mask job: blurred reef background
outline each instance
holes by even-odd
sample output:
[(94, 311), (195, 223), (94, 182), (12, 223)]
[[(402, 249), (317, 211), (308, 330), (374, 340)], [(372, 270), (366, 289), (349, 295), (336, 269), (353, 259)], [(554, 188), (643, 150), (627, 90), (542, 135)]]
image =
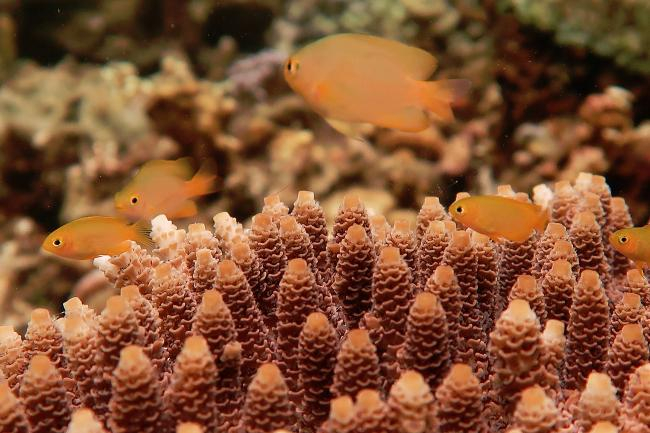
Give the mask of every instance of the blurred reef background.
[[(151, 159), (193, 156), (196, 162), (208, 158), (216, 162), (221, 180), (220, 191), (202, 202), (198, 221), (210, 224), (213, 215), (223, 210), (242, 221), (252, 216), (264, 196), (277, 192), (286, 203), (292, 203), (298, 190), (313, 190), (331, 218), (344, 194), (354, 190), (369, 208), (388, 217), (413, 218), (426, 195), (437, 195), (448, 205), (458, 191), (493, 192), (496, 184), (510, 184), (517, 190), (528, 191), (535, 183), (574, 179), (581, 170), (605, 175), (615, 195), (625, 196), (637, 224), (647, 221), (650, 210), (650, 5), (647, 0), (279, 0), (0, 0), (0, 317), (4, 323), (22, 324), (35, 304), (57, 308), (66, 296), (100, 292), (106, 283), (89, 262), (63, 262), (38, 252), (44, 235), (60, 225), (85, 214), (113, 214), (113, 196), (141, 164)], [(367, 131), (367, 141), (351, 140), (335, 132), (284, 84), (281, 66), (288, 53), (314, 39), (337, 32), (362, 32), (395, 39), (430, 50), (440, 61), (435, 77), (467, 77), (475, 84), (470, 97), (456, 108), (457, 121), (414, 134), (379, 129)]]

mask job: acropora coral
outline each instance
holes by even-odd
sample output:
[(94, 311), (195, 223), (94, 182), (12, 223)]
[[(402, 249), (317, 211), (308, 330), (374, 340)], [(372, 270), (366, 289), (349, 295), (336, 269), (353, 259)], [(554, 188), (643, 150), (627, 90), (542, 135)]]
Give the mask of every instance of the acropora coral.
[[(44, 309), (34, 309), (24, 338), (10, 326), (0, 326), (0, 431), (4, 433), (148, 432), (211, 433), (371, 433), (547, 433), (650, 432), (646, 408), (650, 403), (650, 368), (648, 347), (650, 286), (644, 273), (609, 252), (604, 235), (631, 218), (601, 177), (582, 172), (575, 181), (537, 186), (533, 199), (548, 210), (552, 220), (543, 234), (532, 233), (526, 243), (494, 242), (487, 237), (455, 225), (436, 197), (426, 198), (414, 226), (400, 219), (391, 227), (353, 194), (342, 199), (331, 231), (325, 223), (324, 210), (310, 191), (301, 191), (291, 209), (275, 195), (266, 197), (263, 209), (247, 228), (225, 213), (214, 216), (214, 232), (198, 222), (182, 230), (162, 215), (152, 221), (156, 248), (149, 252), (135, 243), (124, 254), (98, 257), (94, 262), (119, 293), (109, 298), (100, 314), (73, 297), (66, 302), (60, 319)], [(502, 184), (497, 192), (527, 200), (528, 196)]]

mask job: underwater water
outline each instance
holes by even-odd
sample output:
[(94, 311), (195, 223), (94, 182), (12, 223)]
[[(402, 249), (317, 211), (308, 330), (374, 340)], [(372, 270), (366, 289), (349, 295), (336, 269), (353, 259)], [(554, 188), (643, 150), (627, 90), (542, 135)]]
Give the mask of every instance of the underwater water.
[[(618, 286), (633, 266), (608, 243), (610, 233), (627, 226), (644, 226), (650, 217), (650, 6), (649, 0), (574, 0), (570, 2), (523, 0), (113, 0), (78, 1), (0, 0), (0, 322), (24, 334), (34, 308), (43, 307), (58, 317), (65, 301), (75, 296), (98, 312), (129, 278), (116, 277), (103, 261), (93, 263), (93, 257), (131, 252), (130, 241), (137, 241), (159, 261), (179, 265), (180, 249), (193, 273), (196, 252), (170, 233), (177, 228), (191, 233), (215, 227), (216, 261), (235, 257), (233, 245), (254, 235), (256, 214), (272, 215), (278, 236), (293, 232), (295, 221), (279, 221), (296, 206), (315, 197), (325, 222), (320, 245), (305, 223), (321, 271), (333, 280), (341, 246), (350, 225), (341, 210), (362, 207), (367, 235), (374, 240), (377, 258), (390, 233), (416, 233), (415, 251), (428, 227), (421, 226), (425, 208), (451, 219), (443, 208), (466, 196), (525, 193), (533, 204), (524, 210), (489, 203), (468, 220), (450, 211), (458, 225), (489, 236), (498, 253), (507, 236), (544, 232), (548, 218), (570, 232), (574, 214), (591, 211), (600, 227), (601, 251), (612, 271), (598, 274), (608, 289), (610, 316), (625, 291)], [(571, 184), (576, 192), (568, 220), (552, 213)], [(284, 261), (260, 272), (278, 285), (284, 272)], [(496, 224), (507, 222), (496, 234), (480, 227), (486, 212)], [(533, 269), (532, 250), (528, 267), (508, 274), (508, 285)], [(411, 250), (411, 272), (417, 280), (416, 252)], [(151, 218), (164, 214), (153, 227), (153, 242), (148, 238)], [(609, 207), (609, 193), (616, 198), (616, 218)], [(638, 241), (650, 251), (650, 234)], [(492, 431), (507, 431), (496, 421)], [(582, 197), (586, 190), (601, 198)], [(643, 259), (626, 252), (638, 265)], [(145, 164), (163, 159), (168, 165)], [(358, 34), (378, 37), (369, 42)], [(274, 316), (261, 305), (262, 315)], [(91, 216), (105, 219), (76, 221)]]

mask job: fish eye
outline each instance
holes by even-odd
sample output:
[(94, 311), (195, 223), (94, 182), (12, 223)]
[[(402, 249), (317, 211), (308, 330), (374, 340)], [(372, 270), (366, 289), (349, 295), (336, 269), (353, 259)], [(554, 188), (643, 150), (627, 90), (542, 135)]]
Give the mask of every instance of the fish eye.
[(464, 210), (462, 206), (457, 206), (456, 208), (456, 212), (460, 214), (463, 213)]
[(628, 242), (628, 238), (625, 236), (621, 236), (619, 239), (620, 243), (624, 244)]
[(62, 246), (63, 243), (61, 239), (57, 238), (52, 241), (53, 246), (58, 247)]
[(299, 69), (299, 63), (296, 61), (292, 59), (289, 59), (286, 64), (286, 68), (289, 73), (296, 73)]
[(139, 200), (137, 196), (132, 196), (130, 199), (130, 203), (133, 205), (137, 204)]

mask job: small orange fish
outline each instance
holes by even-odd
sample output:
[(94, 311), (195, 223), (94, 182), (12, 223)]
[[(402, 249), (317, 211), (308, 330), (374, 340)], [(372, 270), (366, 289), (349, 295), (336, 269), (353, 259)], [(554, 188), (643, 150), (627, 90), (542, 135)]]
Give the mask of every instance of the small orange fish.
[(610, 243), (615, 250), (635, 262), (637, 268), (642, 270), (650, 265), (650, 224), (642, 227), (627, 228), (618, 230), (611, 234), (609, 238)]
[(472, 196), (457, 200), (449, 207), (449, 212), (454, 219), (464, 225), (497, 241), (501, 238), (520, 243), (528, 239), (534, 229), (539, 233), (543, 232), (548, 220), (547, 212), (537, 205), (511, 198), (496, 196)]
[(143, 219), (149, 221), (154, 217), (160, 214), (164, 214), (170, 219), (191, 217), (197, 213), (196, 203), (192, 199), (215, 191), (214, 183), (217, 178), (205, 164), (194, 176), (190, 158), (182, 158), (174, 161), (160, 160), (150, 161), (143, 165), (131, 181), (119, 192), (115, 196), (115, 208), (123, 215), (133, 220)]
[(323, 38), (301, 49), (287, 60), (284, 67), (284, 76), (291, 88), (305, 98), (308, 103), (336, 129), (347, 134), (352, 129), (350, 125), (368, 123), (383, 127), (413, 132), (424, 130), (431, 125), (429, 113), (444, 121), (450, 121), (454, 118), (450, 104), (466, 95), (470, 87), (470, 80), (452, 80), (426, 81), (437, 67), (436, 59), (426, 51), (391, 40), (360, 34), (340, 34)]
[(57, 229), (46, 237), (42, 245), (44, 250), (59, 256), (72, 259), (83, 260), (91, 259), (101, 255), (117, 255), (129, 250), (130, 246), (130, 241), (134, 241), (146, 247), (152, 247), (152, 242), (148, 235), (149, 231), (148, 226), (144, 221), (131, 224), (121, 218), (98, 216), (90, 216), (81, 218), (68, 223)]

